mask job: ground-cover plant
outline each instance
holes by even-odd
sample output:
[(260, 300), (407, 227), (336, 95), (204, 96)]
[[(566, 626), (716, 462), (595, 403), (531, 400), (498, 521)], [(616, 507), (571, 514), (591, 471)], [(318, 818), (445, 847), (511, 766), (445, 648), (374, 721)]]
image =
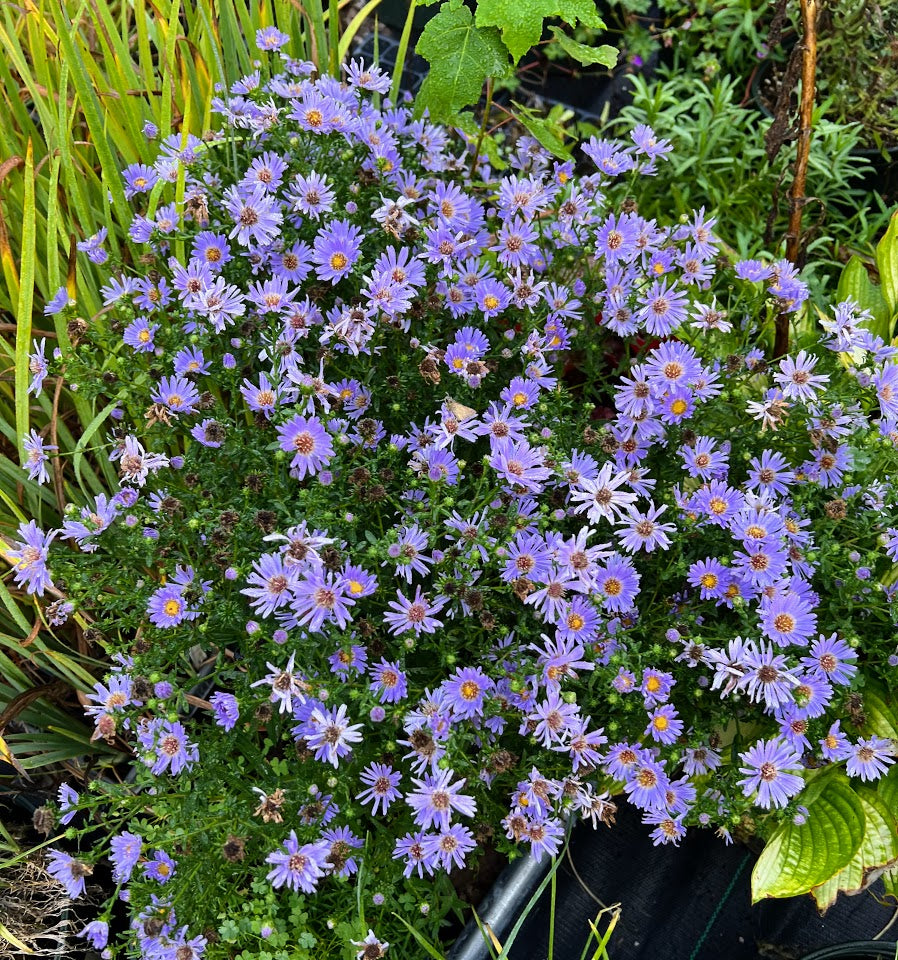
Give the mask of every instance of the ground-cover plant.
[[(21, 438), (33, 482), (111, 464), (118, 481), (67, 507), (58, 527), (23, 521), (12, 549), (14, 583), (44, 605), (49, 624), (88, 614), (116, 668), (87, 697), (97, 739), (124, 742), (133, 750), (132, 778), (60, 790), (60, 835), (47, 842), (50, 871), (77, 897), (95, 865), (108, 859), (131, 926), (107, 944), (115, 897), (84, 934), (112, 954), (170, 958), (418, 955), (415, 933), (437, 942), (457, 901), (448, 875), (490, 842), (511, 855), (555, 855), (573, 818), (610, 823), (620, 794), (639, 808), (658, 843), (676, 843), (689, 824), (771, 831), (788, 864), (776, 881), (852, 887), (840, 870), (884, 864), (896, 854), (892, 712), (883, 691), (895, 669), (893, 590), (880, 583), (896, 554), (894, 350), (872, 336), (851, 302), (829, 312), (828, 351), (811, 344), (767, 367), (757, 331), (777, 313), (802, 310), (808, 290), (788, 263), (747, 261), (719, 280), (714, 220), (701, 211), (671, 225), (641, 217), (629, 199), (668, 154), (669, 143), (642, 125), (622, 141), (592, 139), (583, 148), (594, 172), (581, 178), (524, 137), (502, 178), (446, 130), (386, 102), (387, 77), (354, 62), (344, 83), (312, 75), (311, 63), (273, 57), (213, 100), (224, 134), (166, 138), (154, 163), (126, 167), (123, 188), (137, 210), (127, 229), (140, 254), (131, 264), (108, 254), (98, 231), (82, 252), (105, 273), (102, 310), (88, 319), (65, 286), (43, 308), (72, 331), (58, 355), (39, 340), (30, 356), (32, 394), (57, 375), (102, 413), (70, 462), (32, 432)], [(636, 355), (610, 389), (607, 421), (558, 375), (567, 349), (605, 328), (633, 343)], [(793, 855), (806, 838), (833, 810), (848, 822), (838, 843), (808, 859)], [(203, 661), (210, 689), (196, 696), (196, 663)], [(271, 52), (288, 38), (263, 31), (258, 42)], [(879, 847), (860, 846), (875, 813)]]

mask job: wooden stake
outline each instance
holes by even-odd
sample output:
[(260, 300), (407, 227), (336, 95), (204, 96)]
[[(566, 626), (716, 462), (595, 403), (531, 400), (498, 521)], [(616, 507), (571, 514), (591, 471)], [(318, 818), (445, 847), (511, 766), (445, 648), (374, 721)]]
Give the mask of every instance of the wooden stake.
[[(801, 0), (803, 30), (802, 85), (794, 179), (789, 194), (790, 202), (789, 223), (786, 238), (786, 259), (794, 264), (798, 262), (802, 244), (802, 221), (815, 98), (817, 0)], [(787, 354), (789, 346), (789, 313), (783, 312), (777, 316), (775, 332), (774, 358)]]

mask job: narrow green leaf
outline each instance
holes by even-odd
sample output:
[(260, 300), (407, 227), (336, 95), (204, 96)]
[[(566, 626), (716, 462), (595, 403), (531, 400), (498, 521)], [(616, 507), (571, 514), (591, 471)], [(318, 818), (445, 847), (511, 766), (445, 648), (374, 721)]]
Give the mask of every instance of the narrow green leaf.
[(826, 882), (846, 866), (858, 851), (864, 838), (865, 820), (864, 808), (842, 773), (822, 777), (818, 795), (809, 802), (802, 796), (810, 810), (806, 822), (800, 826), (793, 823), (784, 824), (770, 838), (752, 872), (752, 901), (756, 902), (767, 897), (784, 897), (801, 895)]
[[(111, 195), (116, 218), (123, 225), (131, 222), (131, 212), (125, 197), (118, 164), (112, 151), (98, 100), (80, 52), (76, 47), (74, 38), (77, 34), (65, 10), (60, 7), (60, 29), (56, 35), (48, 28), (48, 35), (57, 38), (62, 54), (68, 66), (91, 136), (92, 143), (100, 162), (103, 183)], [(85, 216), (84, 223), (92, 223), (92, 219)]]
[[(32, 316), (34, 287), (35, 237), (35, 200), (33, 146), (29, 139), (26, 153), (24, 176), (24, 211), (20, 254), (19, 289), (16, 316), (17, 320), (15, 354), (15, 395), (16, 429), (19, 441), (27, 435), (29, 426), (29, 355), (31, 347)], [(27, 455), (18, 443), (23, 466)]]
[(73, 457), (73, 466), (77, 483), (81, 486), (81, 467), (84, 453), (93, 436), (117, 405), (117, 401), (112, 401), (97, 414), (84, 430), (76, 446)]
[(601, 65), (611, 69), (616, 65), (619, 55), (619, 51), (616, 47), (608, 45), (594, 46), (585, 45), (568, 36), (556, 26), (551, 26), (550, 30), (556, 40), (562, 48), (571, 58), (584, 65)]
[(445, 960), (444, 954), (440, 953), (437, 949), (424, 938), (422, 934), (411, 925), (400, 915), (394, 912), (392, 915), (402, 923), (426, 953), (434, 960)]
[[(0, 601), (6, 608), (13, 620), (26, 636), (31, 632), (31, 625), (24, 615), (21, 609), (15, 601), (9, 591), (3, 579), (0, 579)], [(2, 550), (2, 544), (0, 544), (0, 550)]]

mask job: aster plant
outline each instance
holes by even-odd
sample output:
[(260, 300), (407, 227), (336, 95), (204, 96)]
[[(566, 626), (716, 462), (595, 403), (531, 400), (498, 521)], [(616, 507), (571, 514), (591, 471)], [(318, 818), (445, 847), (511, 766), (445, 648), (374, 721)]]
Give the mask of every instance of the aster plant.
[[(632, 197), (670, 147), (645, 126), (624, 141), (589, 140), (581, 175), (523, 136), (511, 150), (513, 172), (498, 177), (465, 140), (385, 98), (387, 79), (357, 64), (342, 84), (286, 57), (269, 74), (259, 70), (214, 100), (222, 132), (166, 139), (154, 166), (124, 171), (141, 262), (101, 261), (102, 236), (84, 252), (108, 272), (105, 312), (82, 323), (64, 290), (47, 308), (73, 319), (74, 349), (51, 358), (35, 346), (32, 391), (58, 375), (104, 411), (90, 456), (111, 461), (121, 482), (71, 505), (59, 530), (24, 522), (12, 551), (15, 584), (45, 603), (56, 627), (77, 609), (101, 636), (113, 669), (86, 697), (96, 737), (131, 751), (131, 775), (60, 792), (61, 836), (50, 850), (50, 870), (75, 898), (98, 863), (110, 863), (117, 894), (84, 935), (111, 956), (186, 958), (416, 955), (408, 925), (438, 943), (459, 903), (450, 876), (491, 844), (509, 856), (555, 857), (574, 821), (610, 824), (621, 801), (638, 807), (656, 843), (677, 843), (690, 826), (763, 834), (780, 887), (758, 875), (759, 895), (798, 892), (838, 879), (862, 845), (864, 815), (786, 891), (772, 860), (837, 800), (878, 811), (895, 838), (894, 713), (885, 692), (898, 664), (891, 571), (898, 554), (898, 504), (891, 480), (898, 440), (898, 353), (870, 333), (858, 305), (845, 301), (828, 317), (826, 340), (768, 365), (756, 343), (760, 328), (781, 312), (801, 310), (808, 290), (788, 263), (744, 262), (721, 272), (713, 222), (701, 212), (669, 226), (641, 218)], [(570, 343), (611, 334), (627, 340), (629, 361), (607, 375), (605, 412), (559, 376)], [(30, 474), (39, 480), (54, 450), (24, 436)], [(127, 933), (108, 934), (119, 897), (130, 912)]]

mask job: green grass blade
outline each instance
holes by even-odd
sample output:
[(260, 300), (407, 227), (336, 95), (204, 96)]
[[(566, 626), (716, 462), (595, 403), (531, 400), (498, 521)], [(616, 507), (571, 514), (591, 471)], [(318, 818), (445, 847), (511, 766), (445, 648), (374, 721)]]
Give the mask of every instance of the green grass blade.
[[(30, 139), (26, 151), (24, 181), (24, 211), (19, 276), (19, 291), (16, 315), (17, 319), (15, 357), (15, 399), (16, 429), (20, 441), (27, 435), (29, 426), (29, 358), (31, 338), (34, 283), (35, 237), (35, 208), (33, 147)], [(20, 447), (20, 454), (24, 466), (26, 454)]]

